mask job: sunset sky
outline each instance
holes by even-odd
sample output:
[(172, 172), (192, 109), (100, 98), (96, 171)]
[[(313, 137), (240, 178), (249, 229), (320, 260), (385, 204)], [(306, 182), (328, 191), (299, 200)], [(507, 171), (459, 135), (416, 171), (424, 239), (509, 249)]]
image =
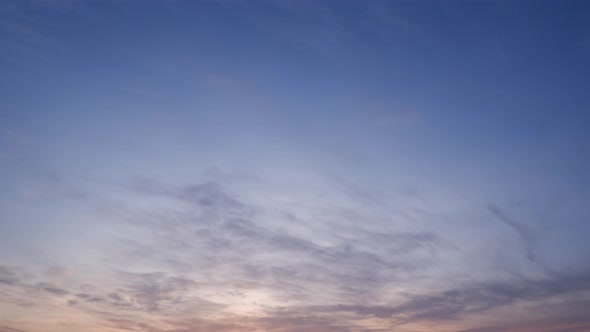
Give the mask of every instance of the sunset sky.
[(0, 332), (590, 332), (590, 1), (559, 0), (354, 0), (1, 0), (0, 11)]

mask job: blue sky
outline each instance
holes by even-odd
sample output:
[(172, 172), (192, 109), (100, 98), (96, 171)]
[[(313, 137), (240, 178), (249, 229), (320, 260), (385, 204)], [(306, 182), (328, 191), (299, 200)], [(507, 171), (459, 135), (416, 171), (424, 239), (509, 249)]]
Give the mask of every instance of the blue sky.
[(0, 332), (138, 331), (161, 332), (227, 331), (317, 332), (422, 331), (461, 332), (590, 331), (590, 245), (586, 239), (590, 231), (590, 94), (590, 5), (585, 1), (326, 1), (255, 0), (151, 1), (9, 0), (0, 5)]

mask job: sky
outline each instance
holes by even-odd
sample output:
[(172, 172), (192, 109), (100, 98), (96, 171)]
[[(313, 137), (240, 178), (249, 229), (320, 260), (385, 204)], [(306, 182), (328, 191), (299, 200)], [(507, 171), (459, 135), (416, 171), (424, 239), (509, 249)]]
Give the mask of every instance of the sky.
[(590, 332), (590, 92), (590, 2), (579, 0), (414, 0), (242, 0), (3, 0), (0, 7), (0, 332), (524, 332)]

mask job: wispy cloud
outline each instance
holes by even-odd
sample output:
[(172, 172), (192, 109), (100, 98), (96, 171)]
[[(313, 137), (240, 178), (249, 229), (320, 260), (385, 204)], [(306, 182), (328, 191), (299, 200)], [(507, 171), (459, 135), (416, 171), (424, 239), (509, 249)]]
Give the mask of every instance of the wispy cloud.
[(20, 279), (16, 271), (8, 266), (4, 266), (0, 265), (0, 283), (4, 284), (11, 285), (17, 284), (20, 280)]
[(0, 332), (27, 332), (24, 330), (18, 329), (5, 326), (0, 326)]
[[(392, 318), (397, 324), (406, 324), (424, 321), (442, 321), (459, 319), (466, 315), (513, 304), (520, 301), (541, 302), (546, 299), (556, 297), (569, 296), (590, 291), (590, 273), (581, 275), (565, 276), (555, 279), (529, 280), (523, 280), (508, 282), (499, 282), (467, 285), (462, 288), (453, 289), (427, 295), (410, 295), (402, 304), (387, 306), (373, 306), (342, 304), (331, 306), (313, 306), (294, 309), (291, 315), (297, 315), (326, 312), (353, 313), (360, 316), (373, 316), (379, 318)], [(490, 331), (503, 331), (503, 328), (489, 328)], [(577, 308), (577, 304), (572, 303), (572, 309)], [(472, 331), (480, 331), (476, 329)]]
[(506, 212), (496, 205), (492, 204), (488, 204), (488, 209), (502, 222), (508, 226), (517, 233), (524, 243), (527, 249), (526, 258), (533, 263), (537, 264), (540, 267), (546, 272), (550, 274), (555, 274), (555, 272), (545, 261), (539, 254), (539, 242), (538, 237), (534, 230), (527, 225), (516, 221), (507, 215)]

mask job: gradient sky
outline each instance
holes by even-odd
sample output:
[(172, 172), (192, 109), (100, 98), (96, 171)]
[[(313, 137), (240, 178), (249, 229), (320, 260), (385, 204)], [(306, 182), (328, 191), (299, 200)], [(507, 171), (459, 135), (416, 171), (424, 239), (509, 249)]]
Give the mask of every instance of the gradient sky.
[(590, 1), (456, 1), (216, 0), (183, 1), (3, 0), (0, 6), (0, 332), (385, 332), (581, 332), (590, 330)]

